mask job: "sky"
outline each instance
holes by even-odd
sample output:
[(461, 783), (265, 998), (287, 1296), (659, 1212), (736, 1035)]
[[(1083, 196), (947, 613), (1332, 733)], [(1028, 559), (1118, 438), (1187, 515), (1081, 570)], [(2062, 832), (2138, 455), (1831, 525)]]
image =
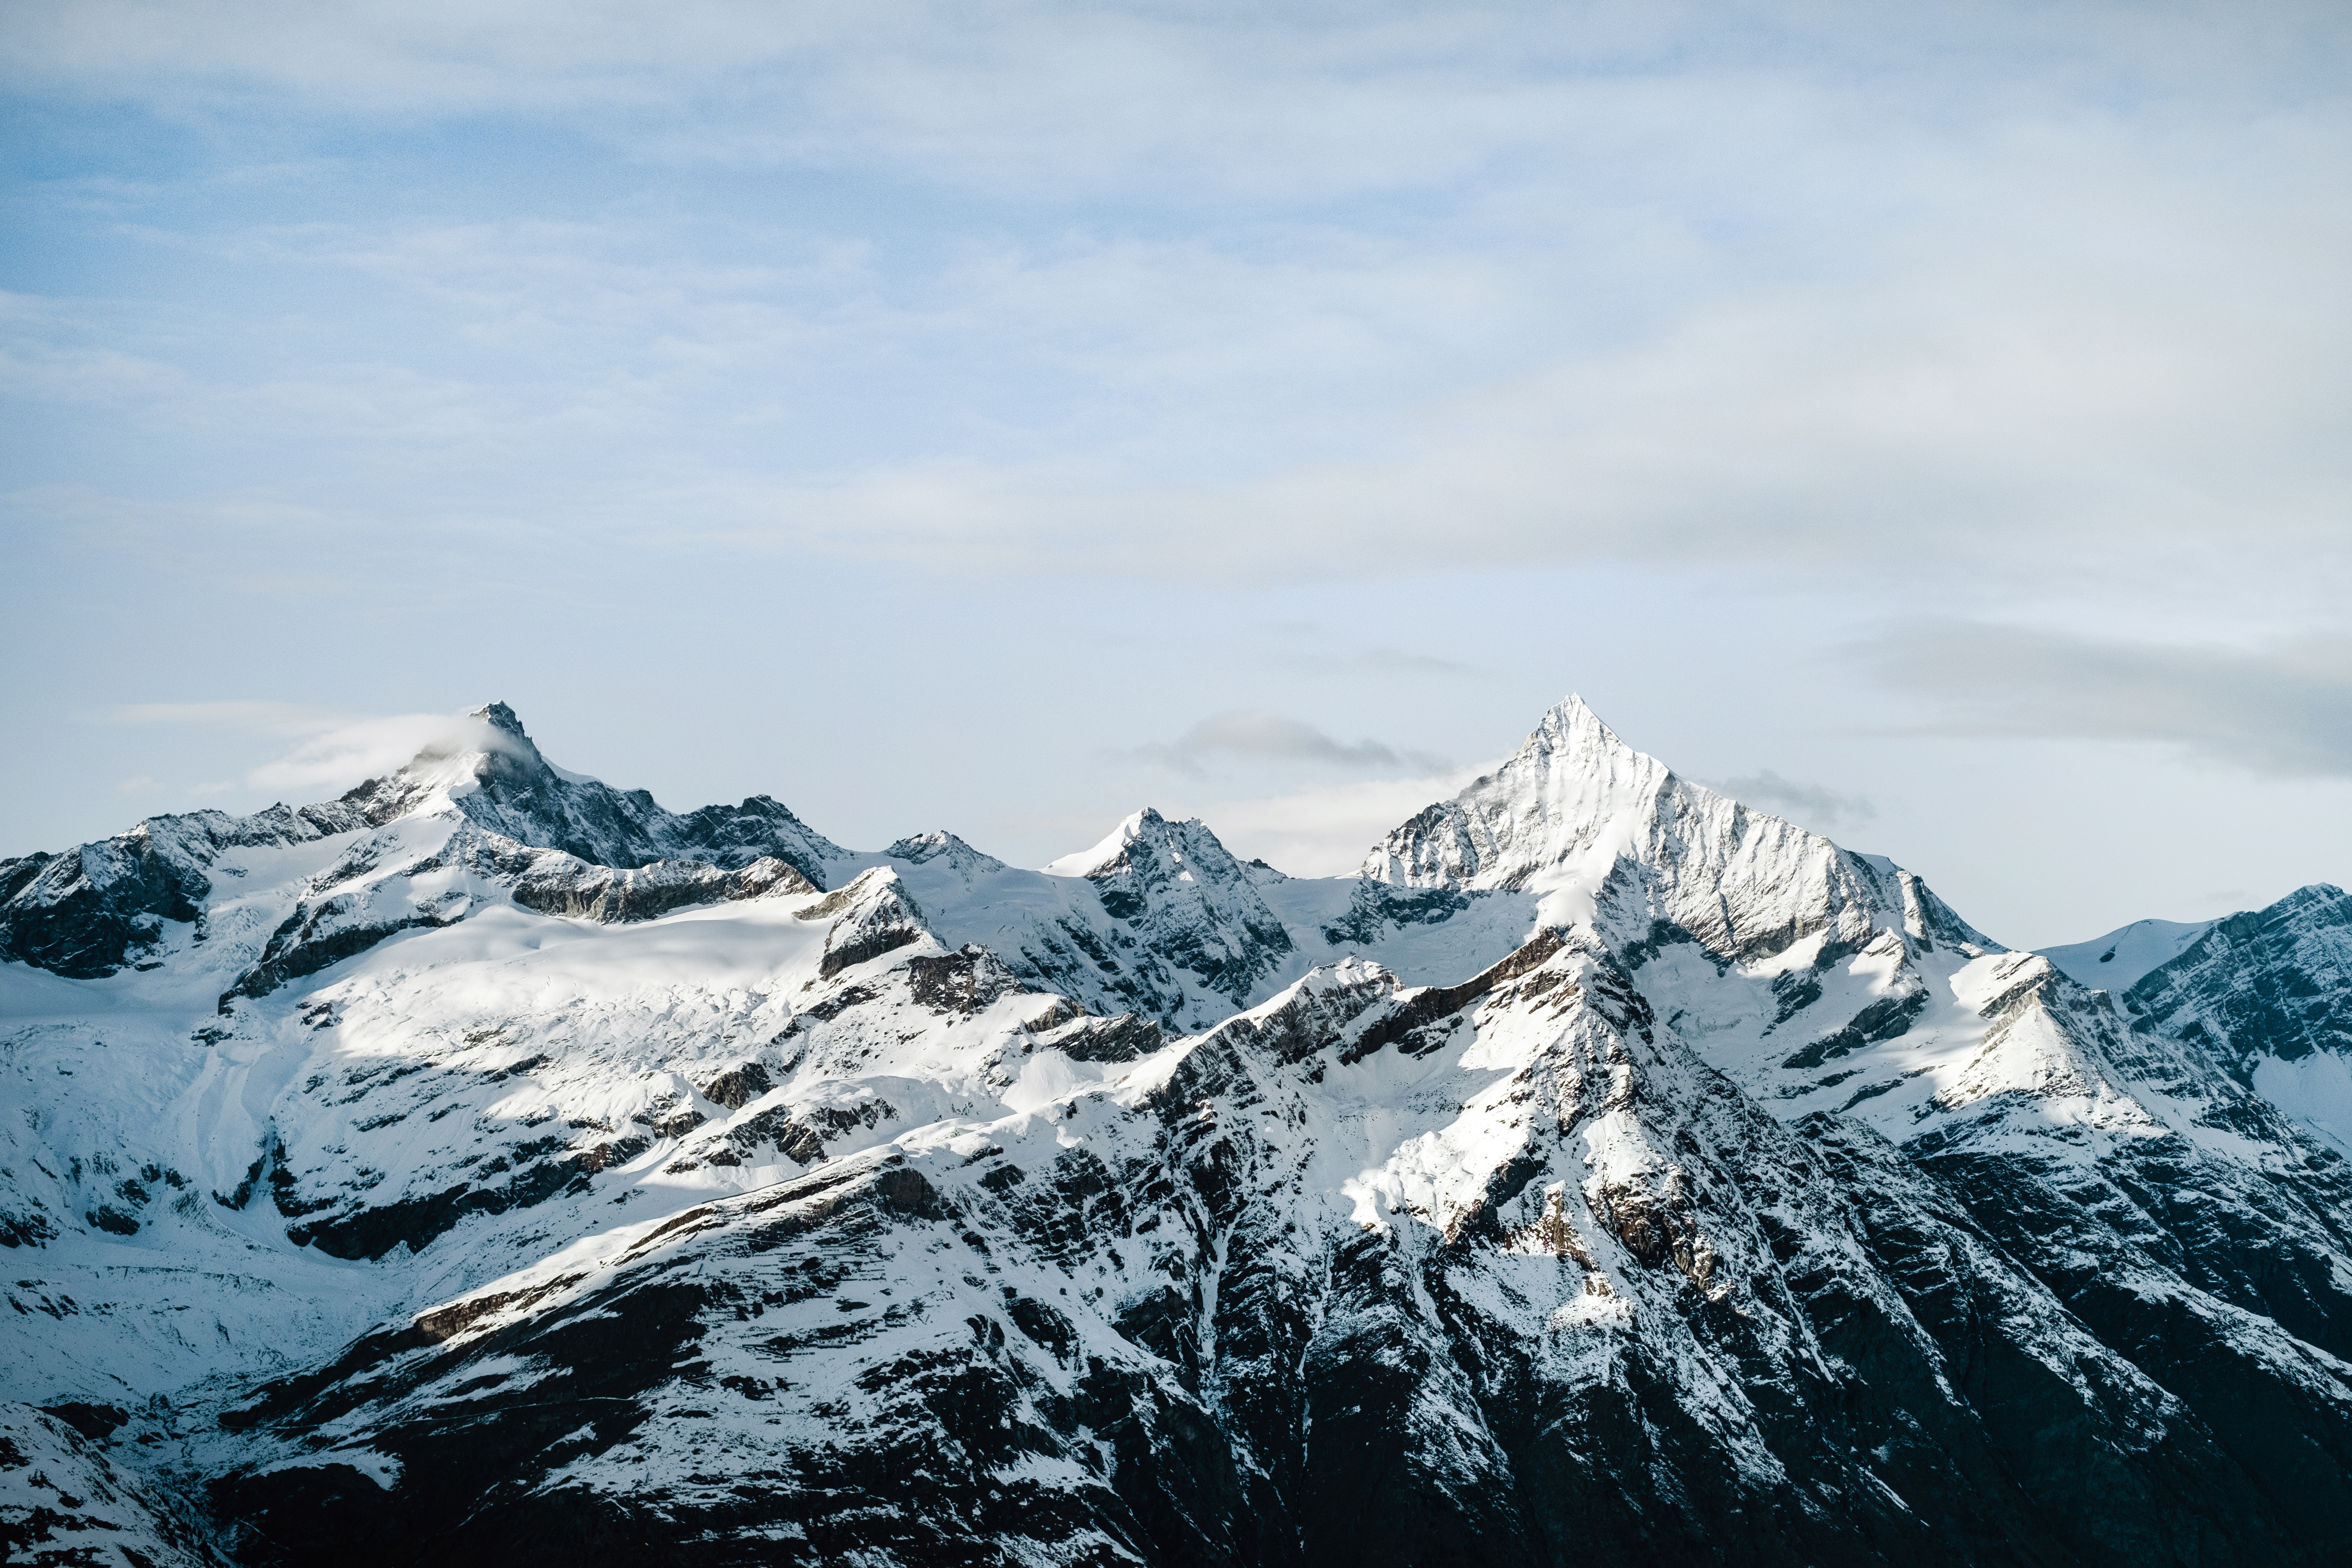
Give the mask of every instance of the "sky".
[(685, 807), (764, 792), (854, 847), (942, 826), (1013, 862), (1042, 865), (1150, 804), (1297, 873), (1342, 873), (1388, 828), (1506, 753), (1569, 691), (1675, 770), (1916, 869), (1981, 929), (2016, 946), (2081, 941), (2137, 918), (2204, 919), (2352, 875), (2352, 20), (2341, 5), (1017, 5), (215, 4), (0, 0), (0, 855), (66, 847), (156, 813), (327, 797), (390, 765), (444, 714), (506, 700), (554, 761)]

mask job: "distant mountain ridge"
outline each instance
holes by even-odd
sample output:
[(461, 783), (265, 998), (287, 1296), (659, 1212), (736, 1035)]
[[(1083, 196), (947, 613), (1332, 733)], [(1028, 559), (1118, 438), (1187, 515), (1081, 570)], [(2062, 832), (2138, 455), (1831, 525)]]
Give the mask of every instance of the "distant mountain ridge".
[[(141, 1561), (1045, 1563), (2328, 1563), (2352, 1552), (2352, 900), (2326, 887), (2204, 927), (2143, 926), (2046, 956), (2001, 948), (1906, 871), (1679, 777), (1568, 699), (1491, 773), (1399, 826), (1349, 879), (1286, 878), (1149, 808), (1042, 872), (1011, 868), (942, 829), (851, 852), (767, 797), (683, 814), (550, 764), (503, 703), (394, 773), (317, 806), (156, 817), (110, 841), (0, 863), (0, 1238), (11, 1262), (0, 1528), (46, 1551), (119, 1541)], [(106, 1488), (102, 1505), (45, 1502), (35, 1468)]]

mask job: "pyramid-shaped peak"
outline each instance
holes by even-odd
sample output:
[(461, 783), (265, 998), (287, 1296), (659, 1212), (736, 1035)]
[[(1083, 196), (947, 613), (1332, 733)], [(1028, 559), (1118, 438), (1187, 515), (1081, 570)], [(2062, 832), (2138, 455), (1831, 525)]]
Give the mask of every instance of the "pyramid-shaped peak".
[(1154, 808), (1148, 806), (1121, 819), (1106, 837), (1086, 849), (1057, 858), (1041, 868), (1047, 875), (1087, 878), (1121, 859), (1137, 839), (1153, 836), (1166, 827), (1166, 819)]
[(1546, 713), (1522, 746), (1521, 752), (1611, 754), (1633, 757), (1643, 756), (1618, 736), (1578, 694), (1571, 693)]
[(1544, 715), (1517, 752), (1449, 801), (1436, 804), (1394, 831), (1369, 854), (1360, 870), (1376, 880), (1412, 885), (1517, 886), (1587, 850), (1612, 824), (1630, 825), (1651, 816), (1659, 794), (1676, 783), (1670, 768), (1625, 743), (1579, 696), (1572, 693)]
[(1631, 799), (1645, 798), (1675, 780), (1665, 763), (1629, 745), (1578, 695), (1572, 693), (1544, 715), (1519, 750), (1487, 779), (1472, 784), (1460, 798), (1465, 800), (1497, 786), (1523, 809), (1584, 814), (1620, 808)]

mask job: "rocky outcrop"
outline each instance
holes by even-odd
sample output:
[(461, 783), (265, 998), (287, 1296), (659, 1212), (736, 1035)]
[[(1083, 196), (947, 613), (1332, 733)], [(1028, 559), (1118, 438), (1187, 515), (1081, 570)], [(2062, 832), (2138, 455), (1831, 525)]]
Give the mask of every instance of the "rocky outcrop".
[[(466, 739), (429, 748), (395, 773), (364, 783), (337, 801), (237, 817), (214, 811), (147, 819), (124, 835), (54, 856), (41, 853), (0, 862), (0, 955), (74, 978), (101, 978), (152, 956), (171, 923), (197, 924), (213, 887), (210, 868), (226, 851), (361, 837), (330, 870), (311, 879), (260, 958), (230, 987), (229, 995), (258, 995), (403, 931), (446, 924), (480, 904), (479, 898), (404, 911), (354, 912), (354, 902), (381, 903), (373, 895), (329, 907), (330, 888), (349, 889), (382, 862), (411, 859), (411, 873), (442, 868), (411, 851), (404, 826), (438, 818), (463, 823), (453, 854), (501, 862), (488, 874), (511, 879), (536, 867), (539, 873), (519, 897), (528, 906), (601, 920), (651, 918), (681, 903), (826, 885), (826, 866), (847, 855), (765, 795), (680, 816), (663, 811), (650, 795), (560, 772), (543, 759), (509, 707), (496, 702), (470, 715)], [(563, 859), (544, 863), (487, 845), (555, 851)]]
[[(1436, 1016), (1382, 972), (1356, 966), (1318, 975), (1201, 1042), (1158, 1089), (1072, 1103), (1058, 1119), (1084, 1140), (1002, 1126), (982, 1152), (874, 1152), (617, 1237), (598, 1268), (520, 1279), (429, 1316), (467, 1325), (453, 1336), (403, 1330), (355, 1346), (329, 1380), (278, 1384), (236, 1419), (267, 1442), (359, 1446), (397, 1462), (389, 1491), (258, 1462), (218, 1483), (249, 1562), (289, 1562), (289, 1542), (341, 1541), (368, 1561), (557, 1562), (582, 1541), (689, 1558), (756, 1539), (770, 1562), (1082, 1559), (1270, 1563), (1557, 1562), (1566, 1552), (1758, 1563), (2251, 1561), (2294, 1551), (2299, 1537), (2180, 1402), (2099, 1342), (1892, 1147), (1839, 1123), (1788, 1131), (1654, 1029), (1628, 978), (1593, 944), (1552, 940)], [(1443, 1042), (1422, 1056), (1440, 1086), (1397, 1157), (1335, 1190), (1319, 1173), (1317, 1131), (1381, 1089), (1412, 1032)], [(686, 1468), (691, 1447), (726, 1451), (723, 1473)], [(467, 1421), (436, 1415), (462, 1389)]]
[(307, 844), (362, 826), (359, 815), (335, 802), (295, 810), (280, 805), (242, 819), (211, 811), (147, 819), (122, 835), (57, 855), (38, 854), (0, 862), (0, 956), (78, 979), (101, 978), (150, 957), (164, 938), (166, 922), (192, 924), (200, 921), (203, 902), (213, 890), (207, 869), (225, 849)]
[(847, 968), (868, 962), (926, 938), (922, 912), (889, 868), (876, 868), (865, 872), (800, 915), (803, 920), (830, 920), (818, 971), (820, 977), (829, 979)]
[(622, 791), (591, 778), (563, 773), (547, 763), (509, 706), (494, 702), (468, 715), (474, 728), (464, 737), (427, 750), (396, 773), (362, 784), (341, 798), (377, 826), (446, 803), (485, 831), (522, 844), (561, 850), (590, 864), (633, 869), (665, 858), (698, 859), (730, 869), (764, 857), (782, 859), (819, 888), (826, 884), (824, 864), (846, 855), (768, 796), (751, 797), (737, 807), (709, 806), (681, 816), (664, 811), (644, 790)]
[(703, 862), (659, 860), (631, 869), (589, 865), (570, 855), (541, 856), (512, 888), (515, 902), (540, 912), (610, 923), (654, 919), (680, 908), (733, 899), (813, 894), (818, 889), (793, 867), (773, 857), (761, 858), (740, 870), (730, 871)]

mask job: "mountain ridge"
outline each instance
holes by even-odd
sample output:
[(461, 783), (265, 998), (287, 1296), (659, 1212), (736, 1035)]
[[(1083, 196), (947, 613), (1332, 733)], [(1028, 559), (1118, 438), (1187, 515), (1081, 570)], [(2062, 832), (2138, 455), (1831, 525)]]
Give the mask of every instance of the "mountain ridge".
[(2324, 1562), (2342, 1552), (2352, 1495), (2352, 1182), (2326, 1090), (2345, 1069), (2352, 910), (2328, 888), (2213, 926), (2118, 992), (1984, 938), (1911, 873), (1679, 778), (1570, 698), (1496, 770), (1398, 826), (1351, 879), (1292, 879), (1235, 858), (1203, 824), (1139, 811), (1092, 850), (1023, 871), (940, 830), (850, 852), (765, 797), (683, 815), (549, 764), (504, 704), (477, 710), (466, 738), (320, 807), (154, 818), (112, 841), (0, 865), (0, 1069), (30, 1115), (0, 1128), (0, 1238), (16, 1264), (8, 1399), (111, 1415), (89, 1462), (131, 1465), (174, 1560), (542, 1562), (618, 1549), (694, 1562), (1556, 1562), (1601, 1547), (1634, 1560), (1782, 1563)]

